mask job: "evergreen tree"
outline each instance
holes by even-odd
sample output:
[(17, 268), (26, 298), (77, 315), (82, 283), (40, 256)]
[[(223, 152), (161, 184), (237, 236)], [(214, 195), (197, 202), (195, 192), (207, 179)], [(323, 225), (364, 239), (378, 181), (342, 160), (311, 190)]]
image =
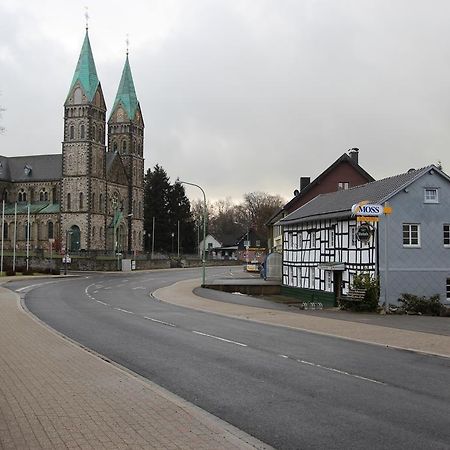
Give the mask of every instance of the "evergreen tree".
[(180, 253), (193, 253), (195, 250), (195, 227), (194, 220), (192, 215), (190, 202), (185, 193), (184, 186), (177, 180), (171, 187), (169, 194), (169, 221), (171, 224), (174, 235), (175, 243), (174, 251), (177, 251), (178, 237), (178, 224), (179, 222), (180, 242)]
[(170, 251), (171, 243), (170, 225), (168, 212), (169, 208), (169, 193), (171, 188), (168, 176), (164, 169), (157, 164), (153, 170), (148, 169), (144, 180), (144, 228), (150, 237), (146, 239), (146, 251), (151, 250), (151, 242), (153, 230), (153, 218), (155, 218), (155, 228), (154, 232), (155, 244), (155, 251)]
[(144, 185), (144, 228), (149, 235), (146, 240), (145, 247), (147, 251), (151, 250), (151, 246), (153, 227), (153, 216), (155, 219), (155, 251), (169, 252), (177, 252), (178, 246), (178, 221), (180, 225), (180, 254), (194, 252), (195, 248), (195, 236), (194, 221), (192, 217), (190, 203), (185, 194), (184, 188), (178, 181), (171, 185), (168, 175), (162, 167), (156, 164), (153, 171), (149, 168), (145, 176)]

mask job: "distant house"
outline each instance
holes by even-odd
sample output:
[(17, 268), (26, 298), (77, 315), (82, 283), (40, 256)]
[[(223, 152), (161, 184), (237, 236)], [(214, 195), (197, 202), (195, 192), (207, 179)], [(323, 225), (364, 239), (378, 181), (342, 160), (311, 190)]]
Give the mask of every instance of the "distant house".
[(336, 191), (349, 189), (353, 187), (373, 181), (375, 179), (363, 169), (359, 164), (359, 149), (353, 148), (340, 157), (315, 179), (311, 183), (309, 177), (300, 177), (300, 189), (294, 192), (295, 196), (280, 210), (269, 219), (266, 223), (269, 229), (269, 250), (282, 252), (282, 238), (281, 227), (276, 224), (279, 220), (297, 209), (318, 195)]
[(238, 259), (247, 262), (256, 261), (260, 263), (263, 262), (265, 257), (267, 253), (267, 238), (259, 233), (253, 228), (249, 228), (248, 231), (239, 237), (236, 242), (238, 249)]
[[(439, 294), (442, 302), (450, 302), (450, 178), (435, 166), (430, 166), (346, 190), (320, 195), (276, 223), (283, 228), (282, 290), (286, 294), (308, 299), (314, 298), (325, 304), (334, 305), (339, 297), (347, 292), (355, 275), (367, 272), (380, 280), (380, 303), (396, 304), (400, 295), (406, 293), (429, 296)], [(366, 236), (362, 236), (356, 217), (352, 216), (352, 206), (362, 201), (383, 205), (388, 201), (393, 211), (390, 216), (382, 216), (379, 222), (372, 224)]]
[[(222, 243), (216, 239), (213, 235), (209, 234), (208, 233), (205, 237), (205, 249), (207, 253), (207, 256), (214, 248), (221, 247)], [(199, 244), (199, 254), (201, 258), (204, 242), (202, 239)]]

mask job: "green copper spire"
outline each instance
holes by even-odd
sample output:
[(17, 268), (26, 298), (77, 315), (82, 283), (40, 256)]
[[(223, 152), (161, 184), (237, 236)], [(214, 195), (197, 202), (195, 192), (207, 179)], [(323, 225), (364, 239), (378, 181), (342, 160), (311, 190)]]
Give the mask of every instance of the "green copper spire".
[(90, 103), (93, 99), (99, 83), (93, 56), (87, 30), (80, 54), (69, 92), (71, 91), (75, 84), (79, 81), (83, 88)]
[(128, 56), (128, 52), (123, 70), (121, 79), (112, 110), (112, 114), (114, 111), (120, 102), (127, 113), (129, 120), (133, 120), (138, 106), (138, 102), (131, 71)]

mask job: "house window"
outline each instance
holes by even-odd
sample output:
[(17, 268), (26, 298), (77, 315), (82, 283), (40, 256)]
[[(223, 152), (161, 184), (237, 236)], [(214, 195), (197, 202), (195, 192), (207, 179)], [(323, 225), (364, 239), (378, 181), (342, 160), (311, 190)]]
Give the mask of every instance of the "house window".
[(80, 139), (84, 139), (85, 137), (85, 126), (83, 123), (80, 127)]
[(425, 188), (424, 191), (424, 203), (439, 203), (438, 194), (438, 189), (436, 188)]
[(349, 189), (349, 182), (338, 182), (338, 190), (345, 190)]
[(356, 226), (350, 226), (349, 230), (350, 240), (350, 246), (355, 247), (357, 243), (356, 230)]
[(8, 224), (5, 222), (4, 221), (3, 228), (4, 226), (3, 231), (3, 237), (4, 239), (8, 239)]
[(310, 248), (315, 248), (316, 246), (316, 234), (315, 230), (314, 230), (310, 232)]
[(443, 230), (444, 246), (449, 247), (450, 247), (450, 224), (444, 224), (443, 226)]
[(315, 287), (315, 267), (310, 267), (309, 278), (309, 285), (310, 289), (314, 289)]
[(449, 300), (450, 300), (450, 278), (447, 278), (446, 281), (446, 299)]
[(349, 287), (353, 287), (355, 275), (354, 273), (349, 273)]
[(332, 272), (330, 271), (325, 271), (325, 284), (327, 292), (332, 290)]
[(403, 246), (406, 247), (420, 247), (420, 224), (403, 224)]
[(52, 221), (48, 222), (48, 239), (52, 239), (54, 236), (54, 225)]
[(330, 228), (328, 231), (328, 246), (329, 248), (333, 248), (335, 245), (335, 230), (334, 228)]

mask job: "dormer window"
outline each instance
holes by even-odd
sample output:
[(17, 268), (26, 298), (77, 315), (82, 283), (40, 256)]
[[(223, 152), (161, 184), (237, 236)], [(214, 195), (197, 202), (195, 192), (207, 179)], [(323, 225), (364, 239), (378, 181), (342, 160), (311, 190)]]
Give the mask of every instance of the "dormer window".
[(30, 176), (32, 172), (32, 167), (28, 164), (27, 163), (24, 167), (24, 172), (26, 176)]
[(345, 190), (349, 189), (349, 182), (338, 182), (338, 190)]
[(438, 193), (438, 189), (436, 188), (424, 188), (424, 203), (439, 203)]

